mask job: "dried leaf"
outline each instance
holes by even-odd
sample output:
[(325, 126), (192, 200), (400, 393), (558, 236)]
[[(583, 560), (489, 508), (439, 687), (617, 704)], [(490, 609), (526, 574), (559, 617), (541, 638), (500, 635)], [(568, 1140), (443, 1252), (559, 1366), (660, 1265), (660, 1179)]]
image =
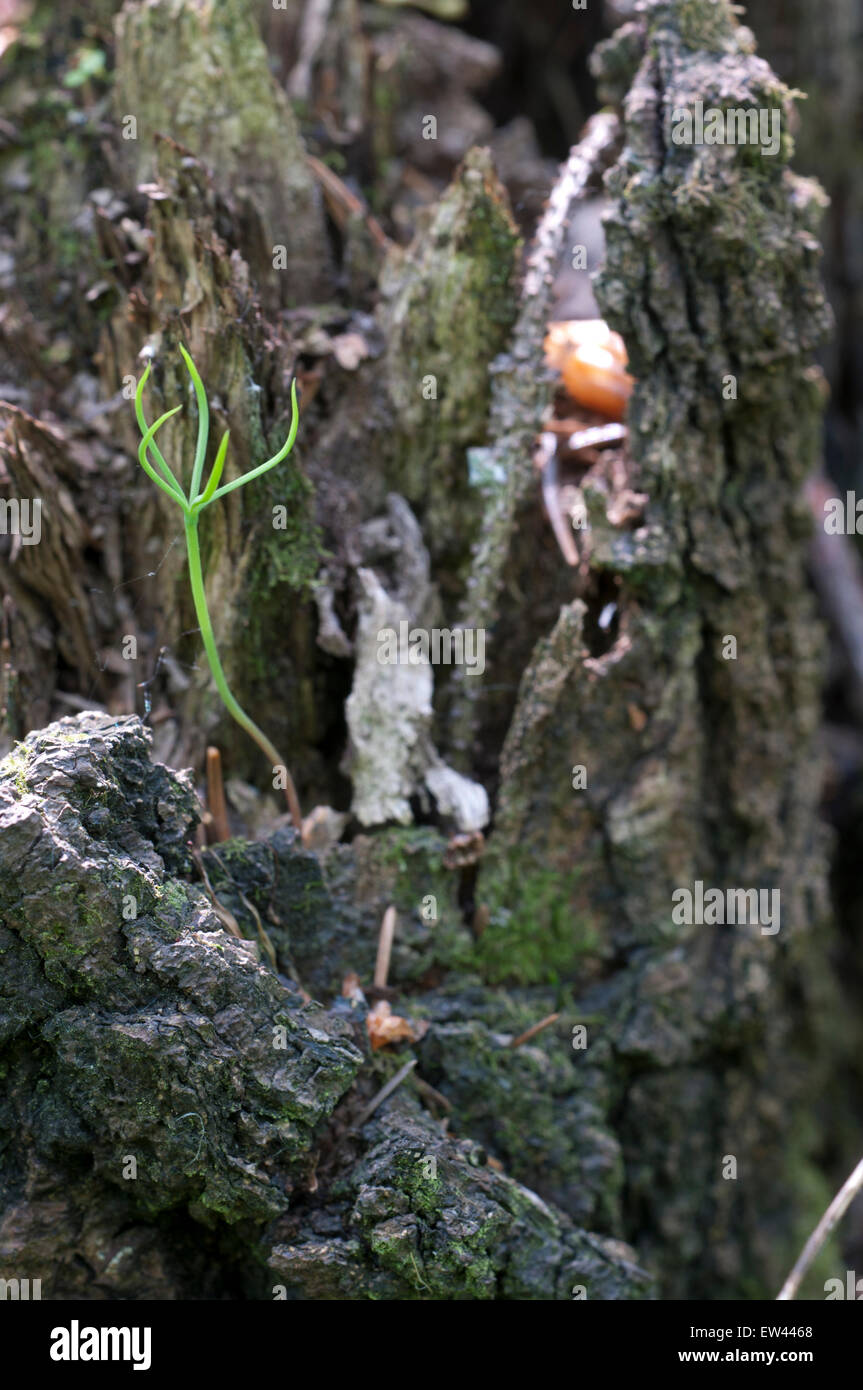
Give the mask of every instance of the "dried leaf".
[(393, 1014), (390, 1004), (382, 999), (374, 1007), (367, 1016), (367, 1027), (372, 1049), (377, 1050), (400, 1040), (418, 1041), (428, 1029), (428, 1023), (424, 1020), (413, 1024), (403, 1017)]

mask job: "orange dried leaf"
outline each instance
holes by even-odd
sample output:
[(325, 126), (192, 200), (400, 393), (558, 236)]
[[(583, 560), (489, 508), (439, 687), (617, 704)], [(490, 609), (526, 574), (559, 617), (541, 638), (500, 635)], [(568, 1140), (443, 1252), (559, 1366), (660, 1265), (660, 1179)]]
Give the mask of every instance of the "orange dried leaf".
[(390, 1004), (384, 1000), (380, 1000), (369, 1013), (366, 1020), (368, 1033), (373, 1051), (393, 1043), (404, 1040), (417, 1041), (427, 1029), (427, 1024), (414, 1027), (406, 1018), (393, 1014)]

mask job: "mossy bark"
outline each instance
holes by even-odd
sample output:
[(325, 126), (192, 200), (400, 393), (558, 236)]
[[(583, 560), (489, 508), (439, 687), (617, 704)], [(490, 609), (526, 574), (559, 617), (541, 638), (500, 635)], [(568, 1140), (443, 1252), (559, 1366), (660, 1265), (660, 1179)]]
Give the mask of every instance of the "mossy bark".
[[(567, 604), (526, 670), (504, 748), (495, 832), (480, 874), (477, 898), (490, 904), (489, 959), (532, 982), (549, 971), (575, 988), (576, 1012), (601, 1019), (597, 1033), (609, 1050), (606, 1098), (596, 1101), (620, 1143), (628, 1179), (618, 1210), (624, 1229), (645, 1228), (668, 1294), (718, 1297), (775, 1285), (794, 1246), (790, 1221), (778, 1236), (781, 1207), (793, 1203), (810, 1134), (802, 1118), (830, 1077), (810, 1037), (825, 1003), (826, 842), (817, 825), (819, 682), (823, 645), (805, 578), (808, 526), (800, 488), (817, 463), (822, 399), (814, 353), (830, 322), (819, 281), (819, 189), (789, 172), (787, 135), (773, 158), (751, 148), (672, 143), (669, 117), (701, 98), (707, 108), (751, 107), (778, 112), (786, 130), (790, 100), (725, 6), (655, 2), (640, 22), (600, 54), (600, 73), (639, 56), (623, 108), (625, 146), (608, 177), (607, 255), (596, 293), (610, 323), (624, 335), (636, 384), (629, 410), (629, 488), (649, 498), (642, 522), (616, 525), (613, 491), (588, 488), (590, 567), (598, 580), (587, 602)], [(684, 925), (673, 912), (678, 889), (693, 891), (698, 880), (708, 887), (778, 890), (782, 927)], [(611, 593), (617, 608), (607, 631), (594, 618)]]
[[(0, 770), (4, 996), (5, 1128), (69, 1156), (47, 1172), (40, 1147), (17, 1139), (4, 1175), (11, 1257), (42, 1267), (59, 1222), (64, 1254), (51, 1275), (53, 1296), (270, 1296), (275, 1282), (292, 1298), (496, 1298), (645, 1297), (717, 1298), (772, 1294), (823, 1200), (813, 1113), (843, 1116), (834, 1088), (847, 1027), (827, 964), (831, 942), (816, 736), (822, 643), (804, 578), (808, 522), (799, 489), (817, 462), (822, 389), (814, 358), (829, 321), (819, 283), (819, 189), (789, 172), (788, 97), (723, 0), (652, 0), (598, 57), (601, 84), (618, 109), (595, 118), (563, 168), (522, 268), (514, 226), (488, 154), (474, 149), (405, 251), (382, 245), (363, 210), (325, 217), (302, 140), (245, 5), (129, 0), (117, 18), (116, 75), (69, 136), (65, 102), (41, 133), (22, 109), (21, 153), (31, 172), (70, 165), (45, 204), (52, 222), (79, 192), (111, 188), (51, 264), (80, 260), (80, 277), (34, 326), (39, 272), (24, 277), (14, 311), (33, 412), (4, 408), (4, 458), (19, 492), (50, 496), (48, 565), (4, 558), (0, 576), (14, 602), (10, 656), (21, 698), (7, 704), (7, 741), (45, 723), (56, 692), (126, 710), (146, 700), (166, 761), (183, 765), (215, 738), (231, 770), (269, 782), (256, 751), (220, 710), (201, 656), (183, 570), (179, 513), (141, 476), (128, 385), (152, 354), (148, 415), (185, 403), (164, 448), (188, 479), (197, 422), (176, 347), (188, 346), (208, 387), (215, 436), (231, 425), (230, 478), (270, 455), (287, 432), (290, 377), (303, 385), (300, 441), (278, 473), (226, 498), (201, 524), (207, 591), (227, 675), (242, 703), (287, 754), (305, 799), (350, 806), (345, 711), (354, 667), (362, 565), (395, 592), (419, 556), (393, 552), (384, 517), (392, 491), (414, 508), (429, 562), (427, 618), (485, 629), (490, 653), (484, 678), (453, 676), (438, 692), (436, 746), (495, 799), (490, 839), (456, 868), (445, 825), (373, 826), (318, 858), (281, 830), (262, 843), (213, 846), (202, 859), (213, 892), (250, 942), (223, 935), (186, 850), (192, 814), (189, 784), (150, 764), (138, 721), (88, 715), (30, 736)], [(625, 339), (636, 381), (623, 474), (586, 483), (589, 531), (579, 574), (562, 564), (542, 512), (532, 450), (554, 394), (541, 347), (574, 211), (605, 176), (610, 207), (600, 306)], [(329, 114), (347, 129), (377, 104), (386, 111), (367, 152), (385, 202), (387, 164), (406, 138), (391, 103), (421, 68), (436, 77), (446, 60), (389, 17), (370, 20), (346, 0), (319, 59), (326, 73), (352, 74)], [(370, 992), (381, 916), (393, 903), (400, 919), (385, 996), (416, 1024), (417, 1073), (371, 1118), (363, 1112), (403, 1058), (369, 1051), (363, 1008), (340, 991), (352, 971)], [(784, 133), (779, 151), (673, 144), (665, 118), (695, 101), (778, 112)], [(680, 924), (672, 895), (695, 884), (780, 892), (781, 930)], [(65, 321), (100, 360), (100, 416), (61, 339)], [(138, 1144), (152, 1171), (133, 1194), (117, 1179), (118, 1154)], [(264, 1034), (282, 1022), (293, 1039), (290, 1067), (276, 1066)], [(110, 1097), (105, 1058), (129, 1081), (135, 1111)], [(151, 1255), (143, 1275), (114, 1262), (122, 1240)], [(215, 1085), (209, 1048), (215, 1046), (236, 1106)], [(146, 905), (136, 922), (122, 918), (123, 886)], [(138, 662), (121, 678), (125, 637), (138, 639)], [(43, 883), (73, 845), (54, 899)], [(275, 952), (277, 976), (256, 961), (255, 941)], [(60, 1098), (40, 1109), (41, 1068)], [(33, 217), (21, 221), (21, 245), (38, 242)], [(622, 495), (645, 500), (632, 521)], [(447, 97), (466, 111), (452, 72)]]
[[(0, 1116), (6, 1138), (0, 1156), (0, 1277), (41, 1279), (43, 1298), (195, 1298), (234, 1292), (264, 1299), (567, 1299), (576, 1285), (601, 1298), (650, 1296), (651, 1284), (627, 1247), (584, 1230), (492, 1164), (479, 1143), (447, 1135), (410, 1087), (379, 1112), (374, 1092), (396, 1072), (393, 1058), (376, 1059), (369, 1047), (362, 1008), (343, 999), (326, 1012), (287, 977), (259, 963), (255, 945), (224, 932), (192, 870), (188, 837), (197, 814), (190, 785), (149, 760), (149, 735), (139, 721), (84, 713), (29, 736), (0, 767), (0, 949), (4, 964), (0, 1009)], [(307, 961), (320, 972), (329, 905), (317, 866), (288, 838), (250, 859), (227, 853), (218, 889), (235, 883), (280, 913), (279, 962), (293, 973)], [(341, 940), (361, 963), (359, 914), (341, 921)]]
[[(267, 53), (249, 6), (242, 0), (211, 0), (191, 6), (180, 0), (130, 0), (118, 14), (114, 110), (123, 138), (122, 148), (135, 181), (153, 178), (155, 138), (166, 133), (191, 149), (212, 168), (219, 188), (230, 193), (236, 206), (242, 253), (251, 266), (262, 297), (270, 305), (301, 302), (326, 294), (331, 279), (320, 193), (309, 170), (291, 106), (269, 73)], [(279, 246), (285, 248), (284, 274), (273, 274), (274, 254)]]

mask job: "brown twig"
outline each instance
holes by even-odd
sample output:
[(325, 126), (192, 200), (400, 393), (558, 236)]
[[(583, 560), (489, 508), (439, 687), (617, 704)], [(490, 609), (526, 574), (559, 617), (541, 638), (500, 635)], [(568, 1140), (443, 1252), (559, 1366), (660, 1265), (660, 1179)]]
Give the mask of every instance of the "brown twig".
[(509, 1043), (508, 1045), (510, 1049), (514, 1049), (529, 1041), (546, 1028), (558, 1020), (560, 1016), (559, 1012), (554, 1012), (535, 1024)]
[(410, 1058), (400, 1069), (381, 1089), (364, 1109), (354, 1123), (351, 1130), (358, 1131), (362, 1127), (378, 1108), (402, 1083), (417, 1064), (417, 1058)]
[(778, 1295), (776, 1301), (788, 1301), (793, 1299), (805, 1274), (833, 1229), (838, 1223), (854, 1198), (863, 1188), (863, 1160), (861, 1160), (832, 1201), (813, 1232)]
[[(235, 883), (236, 890), (240, 899), (244, 906), (256, 923), (260, 944), (274, 971), (278, 972), (278, 963), (275, 949), (270, 938), (263, 925), (260, 915), (254, 905)], [(211, 853), (224, 872), (231, 877), (224, 863), (215, 849), (211, 849)], [(229, 914), (235, 923), (233, 915)]]
[(413, 1079), (415, 1085), (422, 1096), (428, 1101), (437, 1106), (446, 1113), (451, 1113), (453, 1108), (452, 1104), (447, 1097), (418, 1075), (415, 1075)]
[(556, 540), (564, 558), (569, 566), (576, 566), (579, 561), (579, 554), (572, 535), (571, 524), (562, 511), (560, 495), (560, 483), (555, 438), (550, 432), (544, 432), (539, 438), (535, 457), (535, 461), (540, 471), (542, 495), (548, 517)]
[(387, 251), (391, 244), (382, 227), (361, 201), (331, 169), (314, 156), (307, 155), (306, 160), (311, 171), (321, 184), (330, 209), (341, 227), (346, 219), (345, 214), (362, 217), (372, 237), (381, 250)]
[(242, 892), (238, 890), (240, 898), (245, 908), (255, 920), (259, 938), (262, 948), (267, 956), (274, 971), (278, 971), (278, 964), (275, 949), (270, 938), (263, 925), (260, 915), (254, 905)]
[(215, 842), (221, 842), (229, 839), (231, 835), (227, 814), (227, 809), (224, 792), (220, 752), (218, 748), (209, 745), (206, 752), (207, 801), (211, 819), (212, 836)]
[(397, 919), (397, 915), (394, 907), (390, 905), (384, 913), (380, 929), (377, 956), (374, 977), (374, 987), (379, 990), (386, 990), (393, 942)]

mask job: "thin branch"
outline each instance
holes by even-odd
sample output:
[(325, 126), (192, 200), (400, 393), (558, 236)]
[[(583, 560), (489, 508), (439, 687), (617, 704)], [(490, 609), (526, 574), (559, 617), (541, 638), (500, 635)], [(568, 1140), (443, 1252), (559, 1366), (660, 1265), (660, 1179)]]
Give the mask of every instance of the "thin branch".
[(863, 1187), (863, 1158), (859, 1163), (830, 1204), (806, 1244), (801, 1254), (777, 1296), (777, 1301), (788, 1301), (794, 1298), (804, 1276), (830, 1234), (841, 1219), (854, 1198)]
[(411, 1058), (381, 1089), (361, 1113), (352, 1127), (354, 1131), (358, 1131), (374, 1113), (377, 1109), (402, 1083), (417, 1064), (417, 1058)]
[(557, 1011), (547, 1016), (532, 1026), (509, 1043), (509, 1048), (514, 1049), (529, 1041), (546, 1028), (558, 1020), (560, 1015)]
[(386, 990), (393, 942), (397, 919), (395, 908), (391, 905), (385, 910), (380, 929), (378, 947), (374, 977), (374, 987), (379, 990)]
[(218, 843), (230, 839), (230, 829), (228, 821), (222, 774), (220, 750), (213, 746), (208, 746), (206, 754), (207, 794), (208, 808), (212, 822), (213, 835)]
[(381, 250), (386, 252), (392, 244), (380, 224), (361, 201), (329, 167), (313, 156), (307, 154), (306, 161), (310, 169), (321, 184), (332, 209), (332, 204), (351, 215), (362, 217), (371, 236)]

